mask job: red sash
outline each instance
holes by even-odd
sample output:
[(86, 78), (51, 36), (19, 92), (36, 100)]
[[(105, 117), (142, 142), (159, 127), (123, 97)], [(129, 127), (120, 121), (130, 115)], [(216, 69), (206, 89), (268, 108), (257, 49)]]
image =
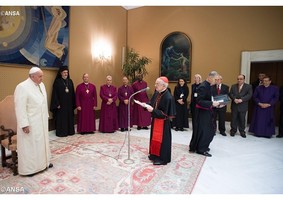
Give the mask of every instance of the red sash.
[(153, 125), (154, 125), (153, 129), (151, 142), (150, 147), (150, 153), (157, 156), (160, 156), (160, 150), (162, 142), (163, 137), (164, 119), (159, 119), (155, 118), (154, 121)]
[(203, 107), (198, 104), (197, 103), (195, 107), (199, 109), (206, 110), (212, 110), (212, 107), (208, 108)]

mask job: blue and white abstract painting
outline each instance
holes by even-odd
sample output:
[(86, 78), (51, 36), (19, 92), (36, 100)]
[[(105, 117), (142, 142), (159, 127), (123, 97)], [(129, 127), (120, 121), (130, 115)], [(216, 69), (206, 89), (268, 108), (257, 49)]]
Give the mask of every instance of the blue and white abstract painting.
[(0, 6), (0, 62), (3, 63), (29, 65), (33, 65), (41, 67), (46, 67), (57, 68), (61, 66), (68, 66), (69, 38), (69, 6)]

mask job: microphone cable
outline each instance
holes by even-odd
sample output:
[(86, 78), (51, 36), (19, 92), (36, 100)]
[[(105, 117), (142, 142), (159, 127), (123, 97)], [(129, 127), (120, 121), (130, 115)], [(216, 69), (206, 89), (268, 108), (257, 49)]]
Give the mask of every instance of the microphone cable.
[(127, 137), (126, 137), (128, 133), (126, 134), (125, 134), (124, 138), (123, 143), (118, 152), (118, 155), (114, 156), (115, 157), (99, 152), (101, 151), (97, 151), (87, 147), (83, 147), (80, 145), (75, 144), (68, 142), (53, 140), (51, 142), (61, 143), (62, 144), (66, 144), (74, 147), (88, 150), (104, 156), (111, 158), (117, 161), (118, 162), (121, 152), (124, 146), (125, 146), (126, 140)]

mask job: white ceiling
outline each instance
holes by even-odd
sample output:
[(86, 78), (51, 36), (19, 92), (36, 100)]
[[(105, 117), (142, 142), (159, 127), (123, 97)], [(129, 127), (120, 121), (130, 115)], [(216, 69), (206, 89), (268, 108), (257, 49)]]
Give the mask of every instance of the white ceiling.
[(141, 7), (143, 6), (121, 6), (127, 10), (135, 9), (136, 8)]

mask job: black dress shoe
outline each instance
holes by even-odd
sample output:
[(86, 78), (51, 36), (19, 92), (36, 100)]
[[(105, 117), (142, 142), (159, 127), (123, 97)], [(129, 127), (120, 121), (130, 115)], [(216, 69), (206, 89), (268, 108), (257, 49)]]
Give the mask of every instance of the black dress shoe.
[(175, 131), (178, 131), (180, 129), (176, 128), (175, 127)]
[(123, 128), (121, 128), (120, 131), (123, 132), (126, 130)]
[(94, 132), (92, 131), (88, 132), (84, 132), (85, 136), (87, 134), (94, 134)]
[(203, 155), (207, 157), (212, 157), (212, 155), (207, 152), (196, 152), (199, 154)]
[(246, 138), (246, 134), (244, 133), (240, 133), (241, 137)]
[(235, 132), (230, 132), (230, 134), (233, 138), (235, 136)]
[(232, 137), (235, 136), (236, 132), (232, 130), (230, 130), (230, 134)]
[(226, 136), (228, 135), (224, 132), (220, 132), (220, 133), (222, 136)]
[(153, 161), (153, 165), (166, 165), (167, 163), (161, 160), (157, 159)]
[(51, 162), (48, 167), (48, 168), (52, 168), (53, 166), (53, 164)]
[(142, 127), (142, 129), (147, 130), (148, 130), (148, 127)]
[(138, 125), (137, 130), (141, 130), (141, 127), (139, 126)]
[(32, 173), (34, 174), (25, 175), (28, 177), (32, 177), (37, 173)]
[(275, 137), (277, 138), (282, 138), (283, 136), (283, 135), (280, 134)]
[(190, 154), (191, 153), (195, 153), (197, 151), (193, 149), (189, 149)]
[(182, 128), (180, 128), (180, 131), (184, 131), (184, 129)]
[(155, 158), (155, 156), (150, 155), (148, 156), (149, 160), (153, 161)]

